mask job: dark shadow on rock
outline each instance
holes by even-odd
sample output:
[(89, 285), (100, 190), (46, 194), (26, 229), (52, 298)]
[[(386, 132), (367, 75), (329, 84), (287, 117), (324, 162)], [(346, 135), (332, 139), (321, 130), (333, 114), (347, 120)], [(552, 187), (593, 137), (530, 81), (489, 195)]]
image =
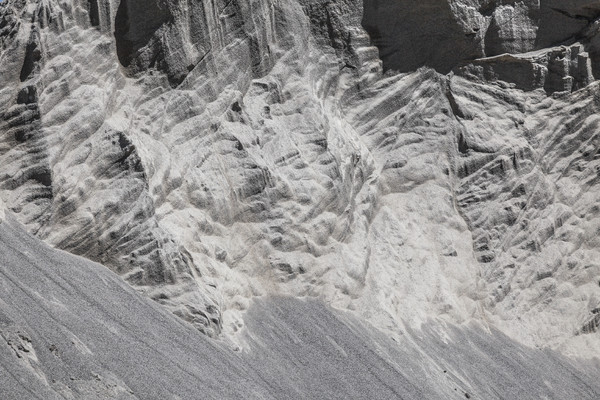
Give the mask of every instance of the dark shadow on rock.
[(160, 55), (160, 46), (152, 46), (152, 42), (158, 40), (156, 32), (173, 20), (171, 13), (166, 5), (157, 0), (122, 0), (118, 8), (115, 20), (115, 36), (118, 59), (122, 66), (128, 69), (132, 74), (153, 66), (157, 63), (157, 59)]
[(98, 0), (88, 0), (88, 6), (89, 10), (90, 22), (92, 26), (99, 26), (100, 24), (100, 17), (99, 13)]
[(447, 73), (460, 62), (484, 56), (481, 49), (480, 26), (466, 28), (460, 25), (453, 13), (448, 2), (444, 0), (364, 0), (364, 11), (362, 25), (371, 37), (373, 44), (379, 48), (381, 58), (384, 64), (384, 69), (406, 72), (415, 70), (422, 66), (429, 66), (442, 73)]

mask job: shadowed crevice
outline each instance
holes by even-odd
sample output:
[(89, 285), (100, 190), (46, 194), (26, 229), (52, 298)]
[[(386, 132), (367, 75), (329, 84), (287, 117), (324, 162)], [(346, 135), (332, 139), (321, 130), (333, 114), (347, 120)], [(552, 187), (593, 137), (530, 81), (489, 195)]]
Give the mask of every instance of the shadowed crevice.
[(129, 69), (132, 74), (153, 66), (157, 63), (156, 59), (159, 55), (152, 46), (152, 41), (156, 39), (158, 30), (173, 20), (167, 5), (155, 0), (122, 0), (118, 8), (115, 20), (115, 36), (118, 59), (122, 66)]
[(36, 68), (37, 64), (41, 59), (41, 53), (35, 41), (31, 40), (26, 46), (25, 57), (20, 74), (20, 78), (21, 82), (28, 80)]
[(100, 18), (99, 13), (98, 0), (88, 0), (90, 22), (92, 26), (99, 26), (100, 24)]

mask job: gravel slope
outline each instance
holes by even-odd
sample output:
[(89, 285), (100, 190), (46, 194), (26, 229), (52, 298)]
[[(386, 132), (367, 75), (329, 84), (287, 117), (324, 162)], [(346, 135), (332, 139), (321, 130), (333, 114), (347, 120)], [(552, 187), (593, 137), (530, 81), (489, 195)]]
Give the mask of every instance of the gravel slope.
[(332, 309), (318, 301), (276, 297), (257, 299), (246, 314), (246, 326), (241, 333), (242, 347), (209, 338), (132, 288), (103, 266), (52, 248), (26, 233), (14, 217), (9, 215), (0, 226), (0, 378), (0, 398), (10, 400), (75, 398), (80, 399), (224, 399), (228, 398), (301, 399), (399, 399), (442, 398), (597, 399), (600, 394), (600, 385), (594, 375), (595, 367), (568, 359), (550, 350), (534, 350), (517, 344), (499, 332), (485, 332), (480, 325), (460, 326), (426, 323), (420, 331), (408, 330), (397, 342), (350, 313)]

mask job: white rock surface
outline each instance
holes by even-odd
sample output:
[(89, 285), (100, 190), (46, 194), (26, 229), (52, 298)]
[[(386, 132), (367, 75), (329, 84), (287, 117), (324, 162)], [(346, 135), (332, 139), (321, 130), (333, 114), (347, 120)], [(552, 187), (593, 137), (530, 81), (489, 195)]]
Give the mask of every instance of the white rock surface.
[(142, 292), (209, 335), (224, 333), (241, 344), (245, 313), (254, 298), (268, 295), (311, 296), (359, 315), (396, 338), (432, 319), (461, 324), (475, 319), (493, 325), (525, 344), (560, 349), (568, 355), (600, 357), (598, 310), (600, 298), (597, 232), (597, 125), (599, 85), (593, 81), (600, 65), (596, 17), (599, 7), (588, 2), (505, 2), (429, 0), (425, 2), (364, 1), (346, 0), (328, 1), (284, 0), (224, 2), (113, 0), (5, 0), (0, 6), (0, 196), (26, 229), (51, 245), (104, 264)]

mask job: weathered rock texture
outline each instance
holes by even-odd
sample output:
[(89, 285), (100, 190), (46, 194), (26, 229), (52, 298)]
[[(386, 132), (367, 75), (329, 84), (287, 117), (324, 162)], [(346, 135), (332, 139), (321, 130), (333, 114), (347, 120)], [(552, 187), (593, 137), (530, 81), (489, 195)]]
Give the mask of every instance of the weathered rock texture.
[[(563, 44), (569, 45), (585, 37), (585, 31), (600, 15), (600, 2), (587, 0), (527, 0), (523, 1), (487, 0), (402, 0), (365, 0), (363, 24), (375, 43), (380, 49), (385, 68), (405, 72), (411, 71), (423, 65), (429, 66), (443, 73), (447, 73), (460, 63), (469, 62), (478, 58), (496, 56), (502, 54), (524, 53)], [(594, 58), (599, 56), (594, 47)]]
[(570, 360), (554, 351), (527, 348), (495, 330), (491, 331), (477, 323), (459, 327), (430, 322), (418, 331), (408, 331), (398, 343), (350, 313), (335, 310), (315, 300), (283, 298), (268, 298), (255, 301), (245, 316), (247, 327), (241, 336), (247, 348), (232, 347), (231, 342), (210, 340), (151, 300), (134, 291), (117, 276), (102, 266), (51, 248), (26, 233), (10, 216), (0, 227), (0, 281), (3, 291), (0, 309), (0, 396), (3, 400), (56, 399), (219, 399), (336, 399), (359, 398), (390, 399), (472, 399), (541, 398), (561, 400), (570, 397), (593, 400), (600, 396), (600, 385), (597, 379), (598, 369), (589, 363)]
[(433, 318), (451, 322), (486, 321), (526, 344), (559, 348), (569, 355), (600, 356), (597, 316), (600, 303), (599, 224), (597, 134), (600, 92), (595, 79), (600, 68), (599, 3), (586, 1), (364, 1), (350, 0), (187, 1), (96, 0), (6, 0), (0, 4), (0, 198), (28, 230), (51, 245), (104, 264), (142, 292), (206, 333), (216, 335), (222, 330), (236, 340), (251, 299), (265, 295), (313, 296), (342, 309), (351, 309), (394, 337)]

